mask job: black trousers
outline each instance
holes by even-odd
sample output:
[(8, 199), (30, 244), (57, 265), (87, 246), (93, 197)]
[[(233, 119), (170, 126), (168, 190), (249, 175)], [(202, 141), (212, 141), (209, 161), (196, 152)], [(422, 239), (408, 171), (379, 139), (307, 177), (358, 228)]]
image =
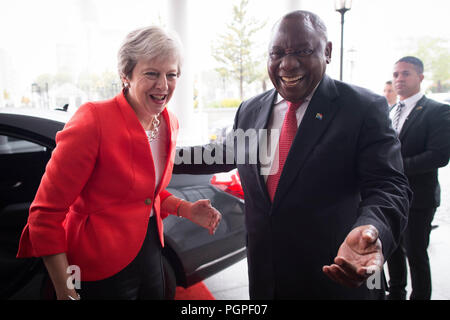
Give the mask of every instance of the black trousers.
[(156, 300), (164, 299), (164, 279), (163, 266), (160, 241), (159, 241), (156, 223), (156, 218), (152, 217), (149, 223), (147, 233), (143, 244), (136, 258), (126, 267), (115, 275), (105, 279), (97, 281), (81, 281), (81, 289), (77, 290), (80, 295), (82, 300), (101, 300), (105, 299), (112, 300), (135, 300), (139, 299)]
[(410, 300), (429, 300), (431, 297), (432, 288), (430, 264), (427, 250), (429, 243), (431, 228), (431, 223), (435, 215), (436, 208), (430, 209), (414, 209), (410, 210), (407, 227), (404, 233), (400, 244), (387, 261), (390, 279), (389, 284), (390, 296), (398, 298), (406, 296), (407, 273), (406, 258), (407, 258), (411, 274), (411, 282), (412, 292), (410, 296)]

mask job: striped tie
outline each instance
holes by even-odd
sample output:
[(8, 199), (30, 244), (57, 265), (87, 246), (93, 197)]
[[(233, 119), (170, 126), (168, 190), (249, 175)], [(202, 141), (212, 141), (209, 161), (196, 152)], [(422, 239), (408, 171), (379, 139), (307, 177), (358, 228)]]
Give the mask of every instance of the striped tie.
[(278, 158), (279, 158), (278, 169), (275, 173), (268, 176), (266, 183), (269, 195), (273, 202), (274, 196), (276, 191), (283, 167), (287, 157), (288, 153), (297, 131), (297, 124), (296, 111), (303, 102), (296, 103), (292, 103), (287, 101), (288, 106), (288, 110), (285, 116), (281, 130), (279, 139)]
[(397, 132), (399, 131), (398, 128), (400, 120), (401, 113), (405, 105), (404, 102), (400, 102), (397, 104), (397, 108), (394, 115), (392, 122), (393, 123), (393, 127), (396, 131)]

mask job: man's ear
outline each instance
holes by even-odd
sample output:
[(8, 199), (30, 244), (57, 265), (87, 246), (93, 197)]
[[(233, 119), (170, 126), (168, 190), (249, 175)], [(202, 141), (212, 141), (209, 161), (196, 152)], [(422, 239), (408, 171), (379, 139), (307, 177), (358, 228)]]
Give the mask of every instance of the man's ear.
[(327, 42), (325, 50), (326, 62), (328, 64), (332, 63), (331, 62), (332, 48), (332, 42)]

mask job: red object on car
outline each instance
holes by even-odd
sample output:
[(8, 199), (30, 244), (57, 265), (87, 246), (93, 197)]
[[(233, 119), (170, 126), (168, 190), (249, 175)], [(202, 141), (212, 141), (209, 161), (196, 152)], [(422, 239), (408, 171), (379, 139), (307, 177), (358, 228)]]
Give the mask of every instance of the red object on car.
[(236, 169), (229, 172), (215, 174), (211, 179), (211, 184), (224, 191), (232, 195), (241, 199), (244, 199), (244, 193), (242, 188), (240, 179), (238, 171)]

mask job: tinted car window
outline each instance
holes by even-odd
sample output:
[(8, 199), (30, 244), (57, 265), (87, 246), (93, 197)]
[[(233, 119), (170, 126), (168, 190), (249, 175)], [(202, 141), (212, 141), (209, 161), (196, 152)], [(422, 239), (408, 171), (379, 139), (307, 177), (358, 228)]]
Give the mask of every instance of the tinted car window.
[(46, 147), (37, 144), (26, 140), (4, 135), (0, 135), (0, 173), (1, 177), (0, 182), (0, 210), (3, 210), (10, 205), (18, 203), (23, 203), (32, 201), (45, 169), (45, 166), (50, 157), (50, 153)]
[(41, 146), (35, 143), (25, 140), (7, 136), (0, 135), (0, 155), (5, 154), (15, 154), (19, 153), (38, 152), (44, 152), (47, 150), (46, 147)]
[(35, 265), (34, 259), (17, 259), (15, 258), (21, 233), (27, 221), (29, 206), (35, 195), (51, 153), (47, 148), (33, 142), (18, 138), (4, 135), (0, 135), (0, 297), (5, 298), (18, 287), (20, 287), (21, 282), (26, 281), (31, 270)]

